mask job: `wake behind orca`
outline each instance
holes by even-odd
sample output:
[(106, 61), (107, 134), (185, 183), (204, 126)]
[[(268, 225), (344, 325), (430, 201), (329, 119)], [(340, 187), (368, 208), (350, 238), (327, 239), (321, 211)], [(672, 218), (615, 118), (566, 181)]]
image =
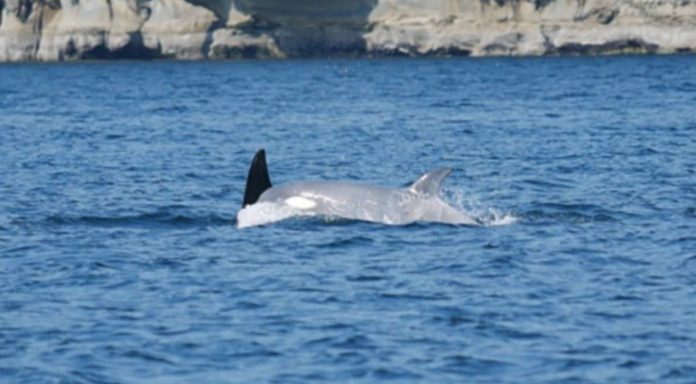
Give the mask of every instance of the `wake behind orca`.
[(408, 187), (395, 188), (344, 181), (305, 181), (295, 182), (273, 187), (267, 169), (265, 151), (261, 148), (254, 157), (249, 168), (242, 209), (237, 214), (237, 222), (239, 228), (265, 224), (291, 217), (302, 216), (320, 216), (380, 223), (391, 225), (404, 225), (416, 222), (433, 222), (450, 224), (473, 225), (481, 225), (477, 219), (451, 206), (440, 198), (441, 185), (445, 178), (451, 174), (452, 169), (445, 167), (436, 169), (423, 175)]

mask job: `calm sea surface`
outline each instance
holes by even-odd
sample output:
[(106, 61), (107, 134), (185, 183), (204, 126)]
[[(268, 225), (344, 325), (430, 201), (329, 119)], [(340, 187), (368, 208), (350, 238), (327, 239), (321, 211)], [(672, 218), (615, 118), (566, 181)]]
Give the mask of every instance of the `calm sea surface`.
[[(671, 57), (414, 60), (336, 60), (197, 63), (164, 62), (0, 65), (0, 383), (264, 383), (385, 382), (459, 383), (696, 382), (696, 56)], [(358, 222), (296, 219), (240, 230), (236, 225), (249, 160), (260, 147), (266, 147), (271, 175), (275, 184), (302, 179), (346, 179), (398, 186), (437, 166), (454, 166), (445, 194), (449, 201), (491, 225), (475, 227), (423, 223), (400, 227)]]

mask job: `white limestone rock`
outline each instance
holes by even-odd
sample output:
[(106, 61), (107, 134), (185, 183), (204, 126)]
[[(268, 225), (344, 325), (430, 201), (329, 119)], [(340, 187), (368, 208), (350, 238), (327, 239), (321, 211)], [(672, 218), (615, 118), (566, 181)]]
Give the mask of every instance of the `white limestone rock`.
[(279, 49), (274, 39), (270, 36), (266, 34), (260, 34), (256, 36), (241, 33), (237, 30), (228, 28), (223, 28), (215, 31), (213, 35), (213, 41), (209, 49), (208, 57), (212, 59), (229, 59), (252, 58), (286, 58), (285, 54)]
[(255, 58), (342, 55), (474, 55), (539, 55), (696, 52), (696, 0), (321, 0), (0, 0), (0, 61), (135, 58), (167, 57), (181, 59)]
[(206, 57), (207, 51), (206, 45), (212, 41), (212, 34), (211, 27), (218, 19), (212, 10), (200, 6), (196, 6), (183, 0), (153, 0), (150, 4), (150, 15), (140, 31), (142, 35), (144, 44), (147, 48), (158, 51), (164, 56), (180, 59), (202, 59)]
[(60, 10), (52, 19), (43, 25), (41, 42), (36, 59), (45, 61), (64, 60), (87, 58), (108, 58), (111, 52), (118, 51), (129, 43), (132, 35), (137, 32), (143, 22), (143, 18), (138, 9), (136, 0), (123, 0), (119, 1), (101, 0), (81, 0), (78, 2), (64, 1)]
[(455, 1), (439, 0), (422, 1), (408, 0), (381, 0), (369, 17), (374, 28), (365, 35), (368, 50), (375, 52), (397, 52), (415, 55), (438, 53), (469, 54), (478, 56), (495, 55), (590, 54), (604, 54), (634, 52), (662, 53), (696, 51), (696, 2), (689, 0), (506, 0)]
[(33, 59), (41, 41), (41, 24), (44, 19), (50, 19), (54, 12), (49, 8), (41, 4), (19, 0), (5, 0), (2, 9), (0, 9), (0, 61), (16, 61), (29, 60)]

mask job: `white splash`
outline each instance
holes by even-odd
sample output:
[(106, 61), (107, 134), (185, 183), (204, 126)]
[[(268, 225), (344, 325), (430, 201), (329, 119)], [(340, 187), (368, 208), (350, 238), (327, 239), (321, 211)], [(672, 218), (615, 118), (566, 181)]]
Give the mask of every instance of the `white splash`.
[(443, 193), (451, 204), (459, 210), (475, 218), (481, 225), (489, 227), (510, 225), (518, 222), (519, 218), (510, 212), (502, 211), (497, 208), (487, 206), (478, 199), (464, 193), (464, 191), (456, 189), (443, 189)]

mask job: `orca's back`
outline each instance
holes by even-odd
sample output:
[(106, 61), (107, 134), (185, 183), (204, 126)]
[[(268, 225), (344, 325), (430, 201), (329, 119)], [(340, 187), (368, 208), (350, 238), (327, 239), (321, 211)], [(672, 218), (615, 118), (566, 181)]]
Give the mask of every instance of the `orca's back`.
[(251, 163), (248, 174), (244, 196), (243, 207), (256, 203), (263, 192), (272, 187), (268, 172), (265, 153), (265, 149), (260, 149), (255, 155)]

